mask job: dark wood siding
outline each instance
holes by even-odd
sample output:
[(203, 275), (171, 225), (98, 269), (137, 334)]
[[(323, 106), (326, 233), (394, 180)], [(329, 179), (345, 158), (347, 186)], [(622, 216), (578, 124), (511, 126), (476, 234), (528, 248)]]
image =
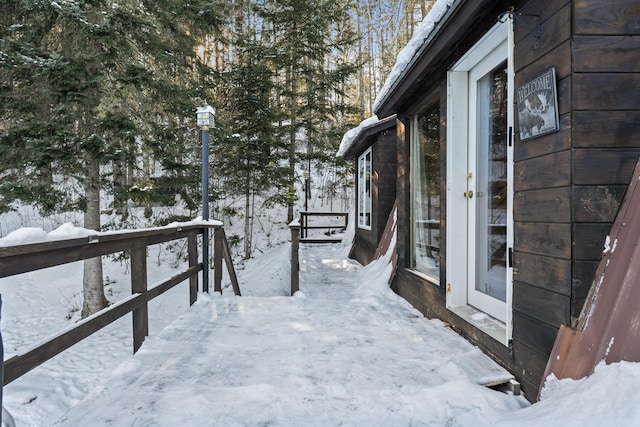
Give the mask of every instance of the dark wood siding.
[(523, 142), (515, 141), (514, 186), (515, 254), (514, 258), (513, 335), (516, 364), (528, 373), (523, 379), (538, 385), (544, 370), (541, 360), (548, 358), (558, 327), (563, 323), (569, 324), (579, 314), (592, 281), (605, 239), (620, 204), (640, 151), (640, 58), (637, 54), (640, 44), (640, 12), (635, 1), (568, 0), (556, 2), (529, 0), (516, 6), (515, 49), (516, 88), (552, 66), (556, 68), (560, 131)]
[(574, 223), (574, 242), (572, 302), (571, 315), (574, 319), (579, 315), (592, 282), (596, 267), (602, 253), (603, 243), (618, 210), (640, 152), (640, 55), (640, 11), (637, 1), (627, 0), (613, 0), (606, 2), (595, 0), (574, 0), (574, 23), (573, 52), (574, 87), (572, 101), (574, 105), (572, 138), (574, 153), (572, 204)]
[(374, 170), (377, 176), (376, 197), (377, 205), (374, 214), (377, 218), (376, 231), (376, 239), (378, 243), (382, 237), (389, 216), (392, 210), (396, 197), (397, 149), (395, 129), (390, 129), (382, 133), (378, 138), (377, 144), (373, 147), (376, 166)]
[[(372, 261), (379, 242), (382, 237), (387, 220), (396, 198), (396, 186), (397, 164), (396, 152), (397, 148), (395, 130), (391, 129), (383, 131), (379, 134), (374, 136), (371, 143), (372, 155), (372, 206), (371, 231), (356, 226), (355, 238), (351, 256), (365, 266)], [(356, 204), (358, 193), (356, 190)], [(356, 170), (357, 168), (357, 156), (356, 158)]]
[[(428, 316), (441, 318), (512, 371), (521, 382), (526, 395), (536, 396), (559, 326), (573, 321), (580, 311), (592, 282), (605, 238), (616, 215), (640, 152), (640, 11), (637, 0), (557, 0), (520, 0), (494, 2), (478, 0), (463, 0), (459, 9), (450, 18), (450, 24), (441, 30), (425, 55), (407, 73), (382, 110), (398, 113), (398, 177), (397, 184), (399, 269), (392, 288)], [(440, 91), (442, 120), (442, 239), (447, 225), (446, 207), (446, 72), (495, 22), (495, 18), (514, 5), (514, 67), (516, 88), (554, 66), (556, 73), (560, 130), (522, 142), (516, 132), (514, 143), (514, 235), (513, 342), (509, 349), (446, 309), (446, 287), (433, 284), (408, 269), (410, 258), (409, 216), (411, 211), (409, 185), (410, 149), (407, 120), (425, 107), (435, 92)], [(442, 241), (442, 266), (446, 265), (446, 243)], [(444, 268), (440, 282), (446, 284)]]
[(569, 321), (572, 289), (571, 270), (572, 246), (572, 213), (571, 206), (572, 164), (571, 129), (572, 114), (571, 95), (571, 22), (572, 6), (569, 0), (554, 2), (530, 0), (516, 10), (514, 60), (516, 88), (539, 75), (551, 66), (555, 67), (558, 92), (558, 113), (560, 117), (560, 130), (522, 143), (516, 134), (514, 150), (514, 270), (513, 297), (513, 352), (519, 378), (526, 393), (536, 392), (559, 326)]

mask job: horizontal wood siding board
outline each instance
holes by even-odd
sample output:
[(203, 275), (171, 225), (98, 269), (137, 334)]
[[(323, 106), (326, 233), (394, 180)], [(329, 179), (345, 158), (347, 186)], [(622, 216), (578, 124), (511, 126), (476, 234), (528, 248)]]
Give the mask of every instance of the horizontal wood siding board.
[[(566, 4), (563, 8), (553, 15), (547, 20), (541, 23), (540, 34), (538, 35), (536, 31), (530, 33), (515, 44), (514, 49), (514, 65), (516, 73), (522, 68), (537, 61), (561, 45), (566, 43), (571, 38), (571, 28), (570, 24), (571, 16), (571, 9), (570, 4)], [(557, 75), (561, 78), (566, 76), (570, 71), (570, 57), (565, 57), (557, 56), (562, 62), (557, 64), (551, 63), (546, 63), (557, 67)], [(530, 20), (537, 23), (539, 18), (536, 16), (516, 16), (516, 23), (519, 20)], [(563, 50), (568, 50), (568, 45)]]
[(575, 111), (573, 115), (574, 127), (573, 125), (574, 147), (613, 148), (640, 148), (640, 111)]
[(598, 185), (596, 186), (574, 186), (572, 194), (573, 217), (576, 222), (604, 222), (611, 223), (614, 221), (627, 188), (621, 185), (613, 186)]
[(542, 355), (516, 339), (513, 339), (513, 349), (515, 357), (515, 367), (516, 377), (520, 383), (526, 398), (532, 401), (536, 399), (543, 375), (546, 367), (548, 356)]
[(598, 265), (599, 261), (587, 261), (577, 260), (573, 262), (572, 298), (577, 299), (585, 300), (591, 288)]
[(607, 35), (640, 35), (640, 8), (636, 0), (609, 0), (605, 2), (601, 0), (575, 0), (574, 11), (574, 30), (576, 35), (592, 35), (596, 34)]
[(513, 315), (513, 339), (525, 345), (543, 357), (548, 357), (553, 347), (558, 329), (541, 322), (531, 317), (524, 313), (514, 310)]
[[(519, 191), (550, 188), (557, 187), (565, 187), (571, 184), (571, 151), (564, 151), (522, 161), (515, 163), (514, 168), (514, 190)], [(535, 140), (526, 143), (536, 143)]]
[[(550, 18), (557, 14), (559, 10), (571, 4), (571, 0), (556, 0), (551, 2), (547, 0), (530, 0), (520, 3), (525, 3), (520, 7), (516, 7), (515, 11), (514, 38), (517, 41), (530, 34), (537, 34), (539, 23), (545, 22)], [(535, 18), (539, 16), (539, 21)]]
[(572, 296), (572, 280), (571, 261), (567, 259), (563, 259), (534, 254), (524, 253), (516, 251), (514, 254), (514, 281), (525, 283), (531, 285), (567, 296)]
[(518, 131), (516, 134), (514, 149), (514, 158), (516, 162), (555, 153), (569, 150), (571, 147), (571, 114), (566, 114), (560, 117), (560, 128), (558, 132), (549, 133), (537, 138), (529, 140), (524, 142), (520, 141)]
[(640, 55), (637, 54), (640, 47), (640, 36), (576, 36), (573, 41), (574, 67), (574, 71), (579, 73), (596, 72), (640, 72)]
[(573, 106), (577, 110), (605, 110), (609, 111), (622, 110), (640, 110), (640, 74), (632, 73), (575, 73), (573, 78), (574, 92)]
[(593, 260), (597, 261), (601, 259), (605, 243), (606, 237), (609, 233), (612, 225), (608, 223), (576, 223), (573, 225), (574, 231), (574, 260)]
[(371, 249), (364, 245), (353, 245), (352, 249), (349, 256), (357, 261), (361, 264), (366, 266), (373, 260), (374, 250), (372, 253)]
[(542, 322), (553, 327), (559, 328), (561, 324), (568, 324), (570, 321), (570, 296), (553, 292), (521, 282), (514, 281), (513, 290), (513, 310), (526, 314), (537, 321)]
[(563, 259), (571, 259), (571, 224), (516, 222), (514, 229), (514, 250), (520, 252), (560, 258)]
[(514, 194), (514, 204), (513, 208), (515, 221), (526, 222), (545, 222), (549, 223), (553, 222), (566, 223), (571, 222), (571, 211), (570, 207), (571, 195), (571, 187), (559, 187), (539, 190), (521, 191)]
[(628, 184), (639, 156), (640, 156), (640, 149), (601, 149), (579, 148), (574, 150), (573, 181), (575, 185), (624, 185)]
[(400, 268), (393, 282), (393, 290), (408, 301), (412, 305), (427, 317), (432, 318), (446, 319), (447, 313), (445, 306), (445, 296), (443, 291), (438, 287), (424, 281), (415, 275), (409, 272), (404, 268)]
[(570, 85), (572, 72), (571, 65), (571, 41), (566, 41), (555, 48), (534, 62), (518, 63), (516, 57), (515, 67), (518, 68), (514, 77), (514, 87), (517, 88), (540, 76), (540, 75), (551, 67), (555, 67), (558, 98), (559, 115), (565, 114), (571, 111), (570, 97), (571, 89)]
[(377, 245), (376, 232), (373, 230), (367, 230), (356, 228), (356, 234), (354, 238), (354, 247), (358, 248), (359, 253), (367, 255), (363, 259), (367, 261), (361, 263), (365, 265), (372, 260)]

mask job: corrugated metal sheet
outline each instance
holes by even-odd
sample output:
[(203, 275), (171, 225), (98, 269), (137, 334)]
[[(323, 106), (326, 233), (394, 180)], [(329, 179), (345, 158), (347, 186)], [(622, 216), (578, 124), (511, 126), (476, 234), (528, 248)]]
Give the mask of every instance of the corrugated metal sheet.
[(562, 326), (559, 332), (546, 367), (544, 378), (552, 373), (559, 378), (581, 378), (593, 373), (596, 365), (600, 362), (612, 363), (620, 361), (640, 361), (640, 165), (639, 161), (626, 194), (610, 233), (605, 244), (603, 257), (597, 270), (594, 281), (582, 312), (574, 327)]
[(390, 249), (392, 252), (391, 257), (392, 271), (388, 283), (391, 283), (396, 272), (397, 266), (397, 254), (394, 236), (396, 236), (397, 228), (397, 201), (393, 207), (388, 218), (384, 231), (374, 255), (374, 259), (377, 259), (385, 255)]

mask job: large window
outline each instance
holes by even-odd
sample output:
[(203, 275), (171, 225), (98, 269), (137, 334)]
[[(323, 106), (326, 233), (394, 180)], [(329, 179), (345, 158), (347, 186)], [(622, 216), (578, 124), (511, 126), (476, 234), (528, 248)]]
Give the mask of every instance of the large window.
[(412, 155), (412, 236), (413, 243), (412, 268), (438, 281), (440, 274), (440, 152), (440, 112), (437, 104), (413, 118), (411, 131)]
[(358, 158), (358, 227), (370, 230), (371, 228), (371, 188), (372, 190), (371, 176), (372, 152), (370, 148)]

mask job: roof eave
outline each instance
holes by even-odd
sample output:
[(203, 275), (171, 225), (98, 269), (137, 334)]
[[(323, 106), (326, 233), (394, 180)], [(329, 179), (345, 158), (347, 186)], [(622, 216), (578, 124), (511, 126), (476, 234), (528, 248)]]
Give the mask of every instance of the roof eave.
[(407, 79), (413, 74), (413, 72), (420, 60), (431, 45), (432, 41), (437, 37), (455, 13), (466, 0), (459, 0), (453, 2), (444, 15), (436, 25), (424, 42), (412, 57), (408, 65), (386, 94), (380, 101), (374, 112), (378, 117), (383, 117), (397, 113), (397, 104), (403, 94), (399, 92), (399, 88), (404, 87)]

